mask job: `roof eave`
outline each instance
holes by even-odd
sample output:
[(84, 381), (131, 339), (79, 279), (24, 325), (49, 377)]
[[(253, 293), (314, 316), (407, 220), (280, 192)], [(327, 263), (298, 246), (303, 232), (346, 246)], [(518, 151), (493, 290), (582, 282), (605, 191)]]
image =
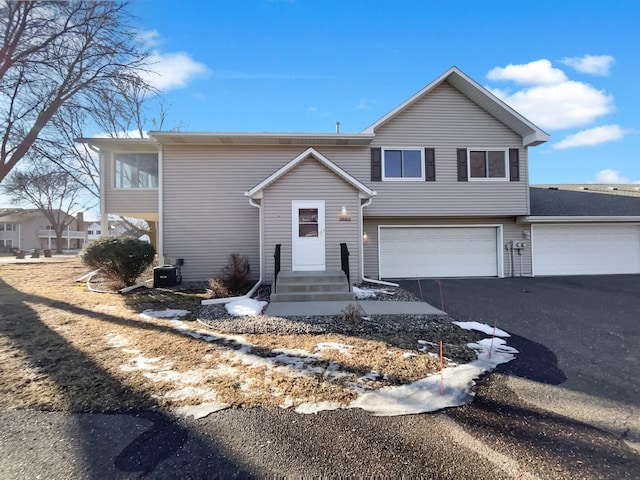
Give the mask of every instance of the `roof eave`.
[(640, 216), (557, 216), (542, 216), (530, 215), (528, 216), (521, 216), (517, 217), (517, 223), (522, 224), (560, 223), (635, 223), (640, 222)]

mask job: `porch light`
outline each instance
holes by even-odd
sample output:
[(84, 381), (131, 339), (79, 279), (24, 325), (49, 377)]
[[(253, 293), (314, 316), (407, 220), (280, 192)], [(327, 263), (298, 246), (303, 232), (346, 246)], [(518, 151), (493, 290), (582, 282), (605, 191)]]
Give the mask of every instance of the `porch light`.
[(340, 211), (339, 220), (342, 221), (351, 221), (351, 217), (350, 217), (348, 212), (346, 206), (342, 206)]
[(363, 235), (363, 240), (365, 240), (365, 242), (368, 238), (368, 236), (366, 232), (364, 232)]

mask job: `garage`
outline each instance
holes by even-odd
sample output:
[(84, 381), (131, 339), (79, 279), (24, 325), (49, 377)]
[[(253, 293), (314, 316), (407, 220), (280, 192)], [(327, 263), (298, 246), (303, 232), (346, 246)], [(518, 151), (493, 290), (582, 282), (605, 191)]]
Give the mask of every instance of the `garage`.
[(501, 237), (502, 231), (500, 226), (477, 226), (479, 227), (465, 226), (456, 227), (406, 226), (379, 226), (379, 265), (381, 278), (444, 277), (486, 277), (499, 276), (501, 272), (501, 265), (498, 254), (498, 245), (502, 245)]
[(538, 276), (551, 275), (627, 274), (640, 273), (640, 225), (622, 224), (556, 224), (554, 225), (533, 225), (532, 232), (533, 262), (533, 273)]

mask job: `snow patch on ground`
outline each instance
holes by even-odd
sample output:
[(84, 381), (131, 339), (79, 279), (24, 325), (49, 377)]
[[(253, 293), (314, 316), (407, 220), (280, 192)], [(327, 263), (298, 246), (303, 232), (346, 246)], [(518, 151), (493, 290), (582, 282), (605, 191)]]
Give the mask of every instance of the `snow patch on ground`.
[(269, 302), (254, 300), (256, 299), (243, 299), (235, 301), (226, 304), (226, 308), (229, 314), (236, 316), (256, 316), (261, 314), (263, 309)]
[(229, 408), (231, 405), (221, 402), (214, 401), (210, 402), (204, 402), (198, 405), (178, 407), (174, 411), (177, 415), (185, 417), (191, 416), (195, 419), (203, 418), (213, 413)]
[[(460, 321), (453, 321), (452, 323), (458, 326), (463, 329), (468, 330), (475, 330), (490, 335), (494, 335), (494, 327), (489, 325), (473, 321), (462, 322)], [(495, 330), (495, 336), (502, 337), (510, 337), (510, 334), (497, 328)]]
[(361, 288), (353, 286), (353, 291), (357, 299), (376, 298), (377, 294), (390, 295), (394, 295), (395, 292), (385, 289), (379, 289)]
[(329, 350), (331, 349), (339, 351), (341, 353), (348, 354), (353, 347), (349, 345), (339, 343), (331, 342), (323, 342), (317, 344), (316, 350), (321, 352), (325, 350)]
[(191, 312), (187, 310), (171, 309), (159, 310), (154, 310), (148, 309), (140, 313), (140, 317), (147, 319), (168, 318), (178, 318), (186, 315)]

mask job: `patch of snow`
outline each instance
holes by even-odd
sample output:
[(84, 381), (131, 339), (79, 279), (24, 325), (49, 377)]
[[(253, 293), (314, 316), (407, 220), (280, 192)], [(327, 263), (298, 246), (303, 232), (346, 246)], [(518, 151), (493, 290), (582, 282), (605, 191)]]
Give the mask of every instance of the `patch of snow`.
[(275, 349), (271, 350), (272, 353), (281, 354), (294, 357), (307, 357), (317, 359), (317, 356), (305, 350), (301, 349), (287, 349), (281, 348), (283, 349)]
[(107, 342), (110, 346), (115, 347), (123, 347), (129, 344), (129, 340), (125, 337), (119, 334), (109, 333), (105, 336), (107, 337)]
[(166, 362), (160, 366), (156, 364), (163, 358), (161, 357), (156, 357), (150, 358), (140, 355), (135, 357), (130, 360), (128, 365), (121, 365), (120, 370), (127, 372), (139, 371), (148, 370), (161, 370), (170, 368), (172, 364), (171, 362)]
[(235, 301), (226, 304), (225, 306), (229, 314), (236, 316), (255, 316), (260, 315), (265, 306), (269, 303), (252, 299), (242, 299)]
[(429, 345), (433, 346), (437, 345), (436, 343), (423, 340), (418, 340), (417, 342), (422, 345)]
[[(494, 335), (494, 327), (489, 325), (478, 322), (472, 321), (465, 322), (457, 321), (451, 322), (463, 329), (470, 330), (476, 330), (490, 335)], [(510, 337), (510, 334), (500, 329), (496, 328), (495, 331), (495, 336), (500, 337)]]
[(343, 408), (342, 404), (338, 402), (328, 401), (324, 401), (320, 402), (311, 402), (303, 403), (299, 405), (295, 408), (295, 412), (302, 414), (315, 414), (321, 411), (334, 410)]
[(230, 408), (230, 405), (222, 402), (214, 401), (212, 402), (204, 402), (198, 405), (190, 406), (186, 406), (180, 407), (174, 410), (177, 415), (185, 417), (191, 416), (195, 419), (203, 418), (213, 413), (226, 409)]
[(360, 381), (378, 381), (381, 377), (378, 372), (372, 371), (362, 376), (357, 380)]
[(159, 310), (154, 310), (148, 309), (140, 313), (139, 316), (146, 319), (169, 318), (178, 318), (186, 315), (191, 312), (187, 310), (171, 309)]
[(406, 352), (402, 354), (403, 358), (412, 358), (417, 356), (417, 354), (409, 352)]
[(395, 292), (385, 289), (378, 289), (360, 288), (354, 286), (353, 291), (357, 299), (375, 298), (379, 292), (380, 293), (386, 295), (394, 295)]
[(322, 351), (331, 349), (339, 351), (341, 353), (347, 354), (353, 347), (349, 345), (339, 343), (331, 342), (324, 342), (317, 344), (316, 351)]
[(495, 339), (491, 356), (489, 356), (489, 346), (492, 339), (484, 339), (468, 346), (475, 349), (478, 355), (478, 359), (467, 364), (445, 368), (442, 373), (444, 389), (441, 393), (441, 377), (439, 373), (406, 385), (385, 387), (375, 390), (362, 393), (350, 404), (348, 408), (360, 408), (370, 412), (377, 416), (388, 416), (414, 414), (434, 411), (446, 408), (464, 405), (470, 403), (475, 395), (472, 388), (475, 384), (475, 380), (485, 373), (492, 371), (498, 364), (510, 362), (514, 357), (515, 349), (508, 347), (503, 339)]

